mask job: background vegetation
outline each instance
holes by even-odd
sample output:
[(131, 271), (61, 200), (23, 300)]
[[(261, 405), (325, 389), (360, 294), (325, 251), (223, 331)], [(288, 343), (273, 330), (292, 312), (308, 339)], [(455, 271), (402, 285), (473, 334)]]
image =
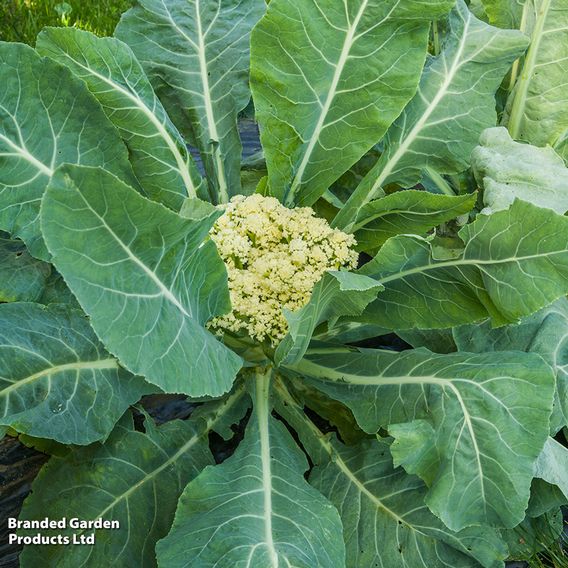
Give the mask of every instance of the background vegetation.
[(88, 30), (101, 35), (111, 35), (122, 13), (134, 4), (134, 0), (72, 0), (68, 2), (61, 2), (57, 0), (0, 0), (0, 40), (23, 42), (34, 46), (36, 36), (44, 26), (73, 26)]

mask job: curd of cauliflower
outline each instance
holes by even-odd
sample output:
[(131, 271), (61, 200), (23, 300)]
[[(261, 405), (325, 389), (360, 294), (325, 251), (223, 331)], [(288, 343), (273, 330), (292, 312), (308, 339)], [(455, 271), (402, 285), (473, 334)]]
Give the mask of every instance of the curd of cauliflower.
[(226, 266), (232, 309), (230, 313), (212, 319), (208, 324), (211, 330), (220, 333), (227, 331), (235, 333), (244, 332), (260, 342), (269, 340), (274, 347), (287, 333), (287, 322), (283, 313), (283, 308), (293, 311), (302, 307), (309, 301), (313, 287), (328, 270), (351, 269), (356, 268), (358, 255), (353, 249), (356, 242), (353, 236), (331, 228), (326, 220), (315, 216), (315, 212), (309, 207), (290, 209), (282, 205), (276, 198), (254, 194), (247, 197), (238, 195), (232, 198), (223, 215), (217, 220), (210, 233)]

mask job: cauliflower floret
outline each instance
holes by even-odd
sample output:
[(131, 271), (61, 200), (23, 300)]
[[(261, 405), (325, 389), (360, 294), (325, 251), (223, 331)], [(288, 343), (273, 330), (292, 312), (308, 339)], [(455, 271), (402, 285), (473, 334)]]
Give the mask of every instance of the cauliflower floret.
[(226, 265), (232, 309), (230, 313), (215, 318), (207, 325), (217, 333), (245, 331), (251, 337), (259, 341), (269, 340), (274, 347), (286, 334), (288, 327), (282, 309), (297, 310), (308, 302), (314, 286), (327, 270), (351, 269), (356, 267), (358, 255), (353, 249), (356, 242), (353, 236), (331, 228), (326, 220), (316, 217), (314, 210), (308, 207), (288, 209), (275, 198), (255, 194), (248, 197), (238, 195), (232, 199), (225, 211), (212, 228), (210, 235)]

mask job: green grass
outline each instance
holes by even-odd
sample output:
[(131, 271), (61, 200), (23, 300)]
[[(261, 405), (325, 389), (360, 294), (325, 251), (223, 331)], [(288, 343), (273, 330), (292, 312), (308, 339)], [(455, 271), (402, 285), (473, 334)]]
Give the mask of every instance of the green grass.
[(63, 2), (56, 0), (0, 0), (0, 40), (23, 42), (34, 46), (36, 36), (44, 26), (74, 26), (91, 31), (99, 35), (111, 35), (122, 13), (134, 4), (134, 0), (70, 0)]
[(537, 553), (531, 558), (528, 561), (529, 568), (568, 568), (568, 538), (564, 531), (559, 540), (551, 541), (550, 537), (545, 537), (542, 542), (543, 550)]

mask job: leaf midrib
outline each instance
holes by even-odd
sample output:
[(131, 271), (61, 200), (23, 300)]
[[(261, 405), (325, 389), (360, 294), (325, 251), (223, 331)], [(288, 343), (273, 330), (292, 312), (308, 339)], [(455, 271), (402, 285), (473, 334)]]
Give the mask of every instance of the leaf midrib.
[(297, 189), (302, 183), (302, 179), (306, 168), (308, 164), (315, 146), (318, 141), (333, 101), (337, 93), (337, 88), (341, 77), (348, 59), (349, 53), (354, 43), (354, 36), (358, 25), (368, 4), (368, 0), (363, 0), (355, 19), (348, 29), (344, 41), (339, 59), (336, 65), (331, 84), (324, 104), (304, 155), (288, 191), (284, 194), (284, 202), (289, 205), (294, 200), (294, 196)]
[(118, 369), (119, 367), (117, 360), (112, 358), (69, 363), (59, 365), (55, 365), (42, 370), (21, 379), (11, 381), (13, 384), (4, 389), (0, 390), (0, 398), (1, 398), (22, 387), (37, 380), (57, 374), (66, 372), (70, 370), (79, 372), (83, 370), (101, 370)]
[(275, 546), (273, 537), (272, 520), (272, 496), (273, 490), (272, 483), (271, 460), (271, 448), (269, 432), (269, 420), (270, 416), (269, 399), (270, 379), (271, 371), (267, 374), (259, 373), (256, 378), (256, 387), (255, 408), (258, 419), (263, 488), (263, 506), (264, 536), (267, 547), (269, 551), (270, 559), (273, 568), (278, 568), (279, 563), (278, 556)]
[[(440, 268), (466, 266), (491, 265), (525, 261), (542, 258), (548, 258), (557, 255), (568, 254), (568, 249), (555, 251), (518, 257), (511, 257), (503, 259), (492, 260), (474, 259), (461, 259), (457, 261), (447, 261), (429, 264), (406, 270), (381, 278), (371, 277), (376, 279), (380, 284), (384, 284), (396, 280), (403, 278), (410, 275)], [(467, 251), (467, 246), (465, 250)]]

